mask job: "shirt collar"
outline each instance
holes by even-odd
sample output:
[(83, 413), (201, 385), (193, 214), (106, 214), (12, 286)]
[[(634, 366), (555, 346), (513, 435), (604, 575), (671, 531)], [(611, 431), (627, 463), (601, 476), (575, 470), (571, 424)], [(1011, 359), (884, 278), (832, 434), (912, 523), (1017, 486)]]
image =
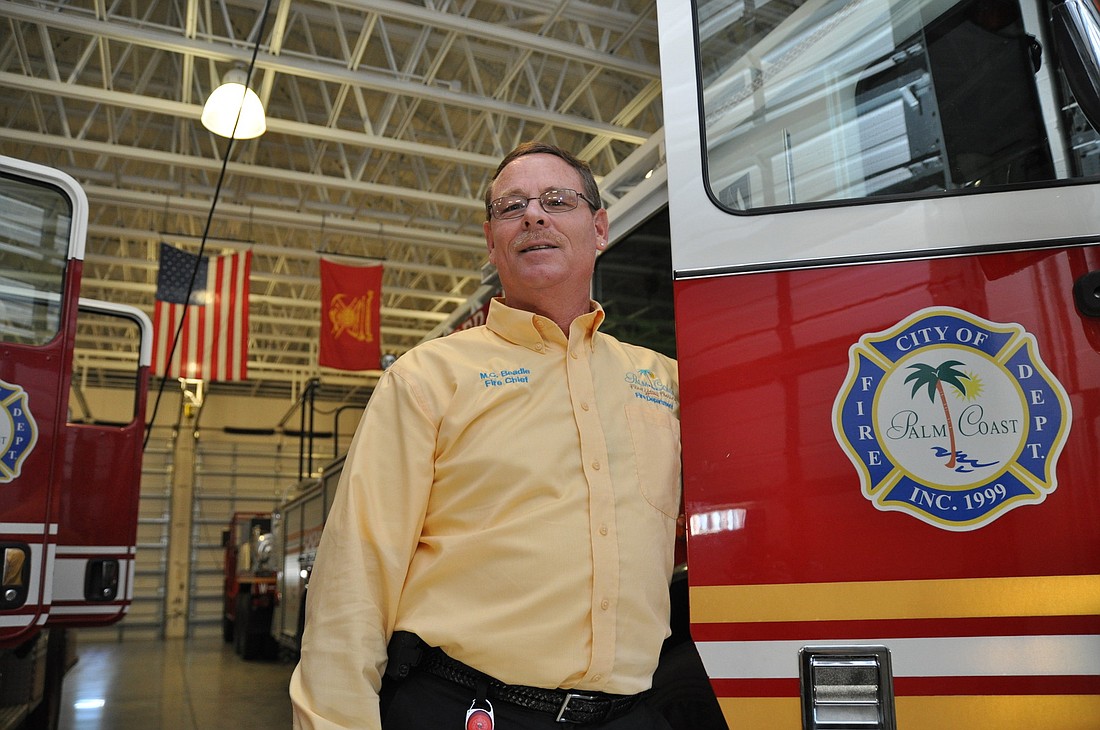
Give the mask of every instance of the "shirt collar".
[[(536, 351), (542, 351), (544, 341), (555, 341), (564, 346), (567, 344), (564, 335), (553, 321), (541, 315), (507, 306), (502, 297), (494, 297), (491, 301), (486, 324), (491, 331), (511, 342)], [(590, 300), (590, 311), (574, 320), (570, 330), (576, 337), (576, 329), (579, 324), (584, 330), (583, 338), (591, 348), (593, 337), (605, 318), (605, 313), (600, 304), (594, 300)]]

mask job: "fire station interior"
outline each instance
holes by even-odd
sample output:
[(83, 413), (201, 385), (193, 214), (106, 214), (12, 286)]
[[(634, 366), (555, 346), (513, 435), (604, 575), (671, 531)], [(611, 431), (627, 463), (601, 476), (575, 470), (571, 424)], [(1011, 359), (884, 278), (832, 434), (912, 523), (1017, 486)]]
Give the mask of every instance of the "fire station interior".
[[(661, 96), (655, 3), (650, 0), (411, 2), (400, 0), (157, 0), (143, 4), (17, 0), (0, 4), (0, 154), (59, 169), (78, 180), (90, 203), (80, 296), (133, 306), (153, 317), (161, 243), (205, 257), (251, 251), (246, 379), (230, 381), (150, 377), (132, 602), (123, 620), (105, 627), (68, 629), (70, 668), (64, 678), (58, 726), (69, 730), (97, 728), (290, 727), (288, 687), (294, 652), (265, 638), (235, 639), (226, 624), (226, 536), (234, 514), (268, 514), (316, 481), (346, 449), (381, 369), (380, 360), (357, 372), (319, 366), (320, 259), (383, 266), (380, 325), (382, 355), (396, 357), (475, 315), (495, 289), (484, 246), (482, 192), (500, 157), (520, 141), (540, 138), (589, 159), (610, 207), (663, 165)], [(118, 424), (134, 410), (136, 337), (99, 317), (80, 317), (68, 410), (70, 423)], [(209, 131), (200, 120), (207, 100), (229, 73), (242, 73), (262, 103), (267, 130), (257, 138), (232, 140)], [(657, 332), (671, 344), (671, 302), (656, 304), (645, 290), (620, 291), (623, 328)], [(271, 571), (265, 557), (247, 550), (246, 570)]]
[[(327, 507), (348, 445), (386, 360), (476, 319), (498, 285), (485, 253), (483, 192), (501, 156), (526, 138), (555, 143), (590, 161), (611, 216), (614, 245), (599, 260), (593, 295), (606, 307), (610, 333), (675, 356), (667, 208), (632, 209), (632, 199), (659, 180), (665, 163), (656, 2), (650, 0), (153, 0), (137, 3), (8, 0), (0, 5), (0, 154), (63, 170), (81, 183), (90, 203), (80, 296), (133, 306), (154, 317), (161, 244), (205, 256), (251, 252), (246, 378), (233, 380), (151, 376), (148, 386), (131, 603), (123, 619), (104, 627), (66, 629), (68, 665), (56, 710), (60, 730), (291, 727), (288, 683), (300, 634), (308, 542), (297, 547), (301, 571), (281, 565), (273, 534), (304, 531)], [(359, 371), (320, 366), (321, 259), (382, 266), (380, 359)], [(137, 338), (91, 315), (78, 324), (68, 415), (70, 424), (125, 423), (135, 409)], [(990, 114), (1016, 121), (996, 128), (1013, 139), (993, 141), (987, 130), (944, 130), (970, 166), (938, 171), (934, 186), (971, 184), (981, 176), (1043, 175), (1050, 162), (1033, 153), (1034, 124), (991, 88)], [(232, 73), (244, 78), (262, 104), (267, 130), (254, 138), (231, 140), (205, 128), (200, 118), (213, 91)], [(676, 689), (670, 713), (679, 728), (724, 728), (702, 678)], [(809, 0), (733, 3), (760, 35)], [(1011, 169), (983, 169), (981, 144), (1016, 144), (1019, 164)], [(683, 575), (674, 584), (673, 644), (689, 647)], [(955, 14), (931, 38), (945, 77), (956, 58), (951, 29)], [(696, 656), (676, 657), (662, 670), (680, 678), (698, 670)], [(1005, 74), (1032, 73), (1027, 53), (1005, 59)], [(862, 92), (904, 82), (894, 78), (869, 78)]]

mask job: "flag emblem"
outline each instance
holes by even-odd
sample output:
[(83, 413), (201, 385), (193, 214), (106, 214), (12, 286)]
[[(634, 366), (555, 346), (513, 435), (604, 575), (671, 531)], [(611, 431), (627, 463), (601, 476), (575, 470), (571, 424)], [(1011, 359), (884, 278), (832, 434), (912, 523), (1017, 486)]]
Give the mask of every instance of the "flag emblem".
[(372, 304), (375, 292), (371, 291), (361, 296), (352, 297), (342, 293), (338, 293), (331, 299), (328, 313), (331, 326), (332, 336), (337, 339), (345, 335), (361, 342), (374, 342), (372, 319)]

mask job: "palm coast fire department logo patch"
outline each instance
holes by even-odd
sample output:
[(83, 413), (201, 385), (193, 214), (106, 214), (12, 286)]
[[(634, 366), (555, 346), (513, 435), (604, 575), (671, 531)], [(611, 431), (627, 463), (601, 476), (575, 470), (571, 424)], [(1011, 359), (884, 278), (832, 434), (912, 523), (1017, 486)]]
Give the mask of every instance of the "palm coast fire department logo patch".
[(635, 398), (659, 405), (673, 411), (678, 405), (678, 397), (676, 393), (670, 386), (666, 384), (649, 369), (640, 369), (635, 371), (628, 371), (625, 375), (625, 380), (634, 394)]
[(1056, 487), (1056, 462), (1069, 433), (1071, 410), (1066, 392), (1040, 359), (1036, 338), (1016, 324), (995, 324), (962, 310), (942, 307), (920, 310), (887, 331), (864, 335), (849, 351), (849, 373), (832, 409), (834, 433), (860, 475), (863, 493), (880, 511), (905, 511), (934, 526), (953, 531), (966, 531), (983, 527), (1015, 507), (1042, 502)]
[(9, 483), (20, 476), (23, 461), (32, 452), (37, 440), (38, 429), (29, 409), (29, 396), (23, 388), (0, 380), (0, 484)]

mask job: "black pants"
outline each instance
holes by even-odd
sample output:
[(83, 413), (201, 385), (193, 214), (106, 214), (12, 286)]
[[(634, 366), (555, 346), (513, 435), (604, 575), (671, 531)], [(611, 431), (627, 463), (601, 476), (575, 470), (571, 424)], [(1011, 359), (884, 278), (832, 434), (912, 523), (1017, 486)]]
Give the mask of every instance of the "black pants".
[[(382, 719), (383, 730), (464, 730), (466, 714), (475, 698), (475, 691), (425, 672), (414, 672), (409, 678), (393, 684), (384, 683), (382, 695), (383, 714)], [(587, 725), (556, 723), (553, 715), (523, 708), (501, 701), (493, 702), (495, 721), (494, 730), (670, 730), (663, 718), (642, 701), (630, 713), (607, 723)]]

